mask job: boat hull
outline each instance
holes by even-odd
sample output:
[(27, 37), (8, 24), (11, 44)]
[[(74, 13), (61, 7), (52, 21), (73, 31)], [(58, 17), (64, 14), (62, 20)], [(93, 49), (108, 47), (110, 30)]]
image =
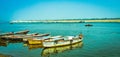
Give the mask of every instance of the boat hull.
[(56, 42), (54, 41), (44, 41), (43, 44), (44, 47), (56, 47), (69, 45), (77, 43), (82, 41), (82, 39), (73, 39), (75, 40), (70, 41), (72, 40), (65, 40)]
[(28, 40), (28, 44), (34, 45), (35, 44), (41, 44), (42, 46), (42, 40)]

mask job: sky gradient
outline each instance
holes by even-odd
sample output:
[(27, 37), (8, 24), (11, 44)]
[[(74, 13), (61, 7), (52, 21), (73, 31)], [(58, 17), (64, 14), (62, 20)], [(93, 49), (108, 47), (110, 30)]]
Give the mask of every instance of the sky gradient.
[(55, 19), (71, 19), (88, 18), (119, 18), (120, 16), (120, 0), (0, 0), (0, 21), (9, 20), (9, 21), (14, 20), (38, 20)]

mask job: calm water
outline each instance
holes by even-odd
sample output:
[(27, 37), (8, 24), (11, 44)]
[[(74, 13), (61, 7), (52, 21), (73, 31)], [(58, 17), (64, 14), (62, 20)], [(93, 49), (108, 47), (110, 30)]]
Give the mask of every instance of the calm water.
[[(12, 42), (5, 45), (0, 45), (0, 54), (5, 54), (10, 55), (14, 57), (74, 57), (72, 56), (77, 57), (120, 57), (120, 23), (90, 23), (94, 25), (91, 27), (87, 27), (83, 26), (87, 23), (72, 23), (66, 24), (56, 23), (52, 23), (50, 24), (0, 24), (0, 33), (15, 31), (18, 31), (27, 29), (31, 31), (31, 33), (35, 32), (44, 33), (50, 33), (52, 35), (64, 35), (62, 36), (71, 35), (77, 35), (81, 33), (84, 35), (84, 39), (82, 43), (83, 43), (80, 47), (78, 46), (71, 49), (70, 49), (66, 47), (66, 49), (65, 50), (60, 52), (60, 51), (50, 54), (49, 52), (47, 56), (42, 56), (43, 52), (46, 49), (35, 47), (33, 48), (35, 49), (30, 48), (30, 46), (25, 46), (25, 44), (21, 42), (13, 43)], [(57, 48), (52, 48), (55, 49)], [(31, 47), (33, 47), (32, 45)]]

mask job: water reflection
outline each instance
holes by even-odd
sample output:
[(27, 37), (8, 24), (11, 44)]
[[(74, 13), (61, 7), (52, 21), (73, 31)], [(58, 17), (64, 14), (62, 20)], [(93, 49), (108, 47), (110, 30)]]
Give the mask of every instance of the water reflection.
[(0, 46), (2, 46), (7, 47), (8, 43), (0, 40)]
[(7, 46), (8, 44), (6, 40), (0, 39), (0, 46), (8, 47)]
[(50, 55), (59, 53), (70, 50), (77, 48), (81, 48), (83, 44), (84, 43), (81, 42), (71, 45), (58, 47), (48, 48), (44, 48), (42, 51), (41, 56), (44, 57), (50, 57)]
[[(49, 48), (45, 48), (41, 45), (29, 45), (28, 43), (24, 43), (23, 45), (24, 47), (28, 47), (28, 50), (34, 51), (36, 50), (40, 50), (42, 51), (37, 51), (41, 54), (38, 56), (46, 57), (50, 57), (50, 55), (54, 55), (65, 51), (72, 50), (77, 48), (81, 48), (83, 44), (84, 43), (80, 42), (72, 45), (57, 47)], [(12, 40), (8, 40), (0, 39), (0, 46), (2, 46), (6, 47), (10, 44), (8, 43), (14, 43), (12, 44), (17, 43), (23, 43), (23, 42), (18, 40), (14, 41)], [(28, 53), (30, 53), (29, 51)]]
[(26, 47), (28, 47), (29, 50), (34, 50), (35, 49), (42, 48), (44, 47), (40, 44), (31, 45), (26, 43), (25, 42), (23, 46)]
[(21, 43), (23, 41), (19, 40), (12, 40), (0, 39), (0, 46), (6, 47), (10, 44), (8, 43)]
[(1, 54), (0, 53), (0, 57), (13, 57), (11, 55)]

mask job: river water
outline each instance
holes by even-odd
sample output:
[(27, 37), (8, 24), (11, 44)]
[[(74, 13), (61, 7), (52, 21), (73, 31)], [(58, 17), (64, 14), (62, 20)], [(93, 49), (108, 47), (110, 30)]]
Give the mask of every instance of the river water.
[[(49, 49), (42, 48), (41, 49), (39, 45), (33, 46), (28, 45), (22, 42), (10, 42), (6, 44), (0, 44), (0, 54), (5, 54), (10, 55), (14, 57), (74, 57), (72, 56), (77, 57), (120, 57), (120, 23), (89, 23), (93, 25), (94, 26), (86, 27), (85, 24), (87, 23), (42, 23), (26, 24), (13, 24), (4, 23), (0, 24), (0, 33), (11, 32), (11, 31), (14, 32), (24, 30), (30, 30), (30, 33), (50, 33), (52, 36), (57, 35), (67, 36), (71, 35), (75, 36), (82, 33), (84, 36), (84, 40), (83, 38), (82, 44), (80, 43), (77, 44), (72, 46), (62, 47), (53, 48)], [(45, 50), (49, 50), (45, 53), (44, 52)], [(44, 55), (45, 54), (47, 55)]]

